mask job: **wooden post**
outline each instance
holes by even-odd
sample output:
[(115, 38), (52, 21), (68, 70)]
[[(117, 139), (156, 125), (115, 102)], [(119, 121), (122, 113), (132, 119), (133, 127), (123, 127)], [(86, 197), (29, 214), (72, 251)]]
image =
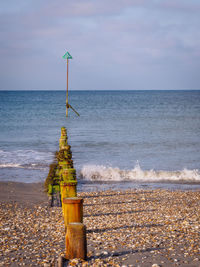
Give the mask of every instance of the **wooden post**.
[(66, 240), (66, 258), (68, 259), (72, 259), (77, 258), (85, 260), (87, 259), (87, 251), (86, 232), (86, 228), (83, 223), (69, 223), (67, 227)]
[(59, 161), (59, 166), (62, 170), (66, 169), (73, 168), (73, 160), (71, 159), (66, 159), (63, 161)]
[(61, 136), (67, 136), (67, 132), (65, 127), (61, 127)]
[(67, 136), (65, 137), (61, 137), (59, 141), (59, 148), (62, 149), (63, 149), (68, 146), (67, 140)]
[(73, 168), (67, 168), (63, 170), (62, 174), (62, 178), (64, 182), (68, 182), (70, 180), (76, 180), (76, 170)]
[(70, 198), (77, 197), (77, 191), (76, 189), (77, 181), (71, 181), (67, 182), (62, 182), (61, 181), (60, 186), (62, 186), (62, 199), (66, 198)]
[(67, 132), (65, 127), (61, 127), (61, 136), (59, 142), (59, 148), (61, 149), (65, 149), (63, 148), (69, 147), (70, 149), (70, 146), (68, 146), (67, 141), (68, 137), (67, 139)]
[(81, 198), (75, 197), (71, 197), (73, 198), (63, 198), (63, 204), (64, 218), (65, 228), (67, 228), (69, 223), (74, 222), (83, 222), (83, 199)]
[(62, 205), (63, 217), (64, 215), (64, 208), (63, 199), (66, 198), (70, 198), (77, 197), (77, 191), (76, 189), (77, 181), (66, 182), (66, 183), (62, 181), (60, 182), (61, 194), (61, 199)]

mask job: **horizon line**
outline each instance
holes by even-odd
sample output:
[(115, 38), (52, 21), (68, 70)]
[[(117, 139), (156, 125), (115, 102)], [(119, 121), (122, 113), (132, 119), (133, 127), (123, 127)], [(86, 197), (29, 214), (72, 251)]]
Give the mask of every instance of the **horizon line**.
[[(75, 91), (107, 91), (199, 91), (200, 89), (70, 89), (70, 91), (68, 92)], [(64, 91), (65, 93), (66, 89), (0, 89), (0, 93), (2, 91), (61, 91), (59, 92)]]

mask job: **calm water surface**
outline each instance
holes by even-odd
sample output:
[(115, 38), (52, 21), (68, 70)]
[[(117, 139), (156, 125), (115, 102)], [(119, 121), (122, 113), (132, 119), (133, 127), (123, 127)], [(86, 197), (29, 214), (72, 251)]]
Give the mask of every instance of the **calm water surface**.
[(151, 187), (178, 188), (199, 188), (200, 180), (200, 91), (71, 91), (69, 96), (70, 104), (82, 115), (78, 117), (70, 110), (70, 115), (66, 120), (65, 113), (65, 91), (0, 91), (0, 180), (5, 181), (9, 180), (27, 182), (44, 181), (48, 172), (48, 166), (52, 161), (54, 153), (58, 148), (58, 143), (60, 136), (60, 129), (63, 125), (67, 128), (69, 144), (71, 145), (75, 167), (77, 170), (80, 190), (96, 190), (107, 188)]

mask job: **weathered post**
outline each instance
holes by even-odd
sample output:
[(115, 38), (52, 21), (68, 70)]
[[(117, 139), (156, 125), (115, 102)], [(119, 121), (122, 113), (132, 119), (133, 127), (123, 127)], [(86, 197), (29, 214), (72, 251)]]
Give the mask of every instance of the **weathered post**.
[[(70, 197), (76, 197), (76, 183), (77, 185), (76, 176), (76, 171), (73, 167), (73, 163), (71, 149), (67, 142), (67, 132), (64, 126), (61, 129), (61, 137), (59, 141), (59, 146), (60, 150), (57, 154), (57, 158), (60, 170), (59, 172), (60, 180), (61, 200), (63, 202), (63, 198)], [(64, 214), (64, 210), (63, 208), (63, 212)]]
[(66, 240), (66, 258), (68, 259), (72, 259), (77, 258), (85, 260), (87, 259), (87, 251), (86, 232), (86, 228), (83, 223), (69, 223), (67, 227)]
[[(58, 164), (57, 164), (54, 159), (54, 163), (50, 164), (49, 172), (44, 184), (45, 190), (47, 193), (49, 197), (51, 207), (56, 206), (61, 206), (60, 199), (60, 179), (59, 175)], [(55, 201), (57, 201), (57, 203), (55, 206)]]
[(61, 136), (59, 142), (59, 148), (60, 150), (65, 148), (68, 144), (67, 143), (67, 132), (65, 127), (62, 127), (61, 130)]
[(77, 186), (77, 181), (70, 181), (66, 182), (62, 181), (61, 180), (60, 185), (62, 189), (62, 199), (67, 198), (76, 197), (77, 195), (76, 184)]
[(62, 180), (65, 182), (72, 180), (70, 181), (75, 181), (76, 179), (76, 170), (73, 168), (67, 168), (63, 170), (62, 175)]
[(63, 198), (63, 202), (64, 218), (65, 228), (67, 228), (69, 223), (74, 222), (78, 222), (82, 223), (83, 221), (83, 199), (81, 198), (76, 197), (73, 197), (69, 198)]

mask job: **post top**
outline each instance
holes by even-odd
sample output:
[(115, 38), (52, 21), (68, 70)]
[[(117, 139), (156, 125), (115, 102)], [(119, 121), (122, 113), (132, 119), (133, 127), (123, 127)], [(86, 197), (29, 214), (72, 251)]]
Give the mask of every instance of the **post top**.
[(64, 56), (63, 55), (63, 59), (72, 59), (72, 57), (69, 52), (66, 52)]
[(74, 204), (83, 203), (83, 199), (81, 198), (76, 197), (72, 197), (70, 198), (63, 198), (63, 203), (66, 204)]

